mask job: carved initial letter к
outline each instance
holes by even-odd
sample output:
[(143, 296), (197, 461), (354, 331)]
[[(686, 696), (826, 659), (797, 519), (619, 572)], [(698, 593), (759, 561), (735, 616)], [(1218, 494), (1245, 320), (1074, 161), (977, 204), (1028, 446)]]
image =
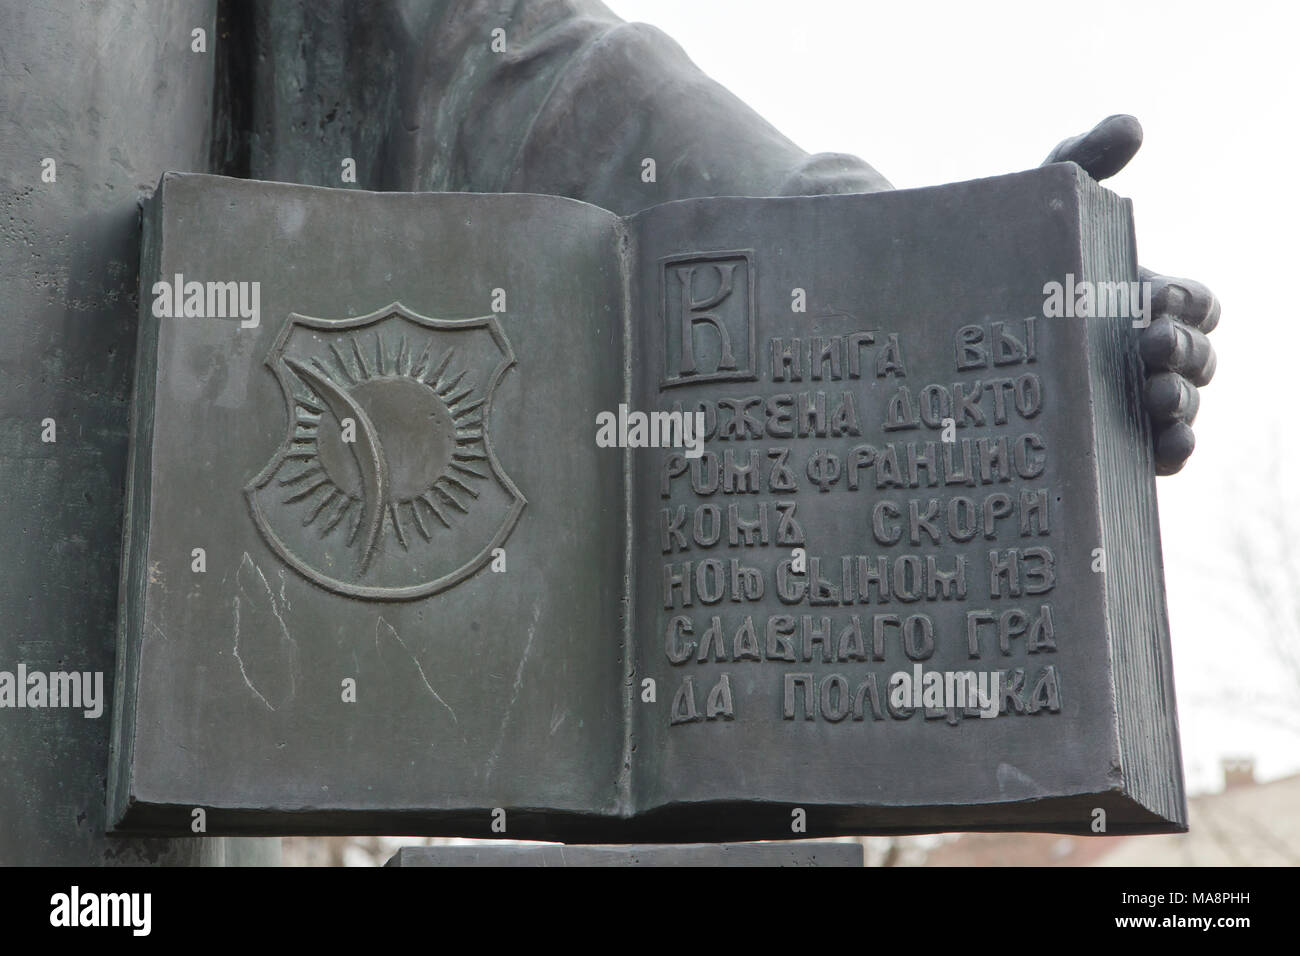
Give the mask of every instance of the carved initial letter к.
[(698, 300), (693, 297), (695, 266), (681, 269), (677, 273), (682, 289), (681, 347), (680, 374), (687, 375), (696, 373), (694, 350), (694, 326), (698, 323), (711, 324), (719, 333), (721, 344), (721, 355), (717, 370), (735, 370), (736, 366), (729, 335), (724, 325), (716, 315), (704, 311), (717, 305), (727, 298), (732, 291), (734, 270), (737, 264), (733, 262), (725, 264), (711, 264), (719, 278), (718, 290), (711, 296)]

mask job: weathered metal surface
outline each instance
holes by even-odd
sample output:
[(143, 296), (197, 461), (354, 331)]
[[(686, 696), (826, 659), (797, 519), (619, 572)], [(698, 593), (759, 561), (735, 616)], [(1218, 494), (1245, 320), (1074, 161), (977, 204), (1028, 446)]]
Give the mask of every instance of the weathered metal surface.
[[(1136, 279), (1128, 205), (1064, 165), (995, 180), (874, 196), (686, 201), (621, 220), (597, 208), (549, 197), (373, 194), (199, 177), (170, 177), (150, 210), (144, 286), (168, 282), (143, 309), (124, 611), (124, 682), (137, 690), (123, 714), (111, 802), (123, 827), (172, 833), (203, 806), (210, 832), (394, 832), (562, 839), (747, 839), (863, 832), (1011, 828), (1094, 832), (1100, 809), (1109, 833), (1181, 828), (1184, 821), (1148, 433), (1141, 413), (1137, 331), (1129, 320), (1048, 318), (1044, 282)], [(676, 449), (599, 447), (597, 415), (675, 406), (707, 412), (703, 458)], [(999, 677), (990, 711), (890, 702), (893, 675), (921, 670)], [(188, 282), (257, 283), (259, 315), (214, 314), (204, 287), (187, 316)]]
[[(80, 6), (38, 2), (5, 5), (0, 14), (0, 282), (4, 294), (5, 347), (0, 355), (0, 536), (5, 542), (4, 574), (0, 574), (0, 672), (81, 675), (100, 676), (99, 716), (84, 717), (85, 707), (0, 708), (0, 863), (62, 865), (223, 862), (248, 849), (218, 841), (105, 838), (105, 789), (113, 698), (114, 630), (126, 461), (130, 377), (135, 345), (139, 204), (166, 168), (206, 169), (212, 90), (211, 59), (189, 51), (192, 28), (212, 30), (215, 3), (190, 2), (167, 5), (124, 1)], [(278, 844), (252, 854), (263, 861), (278, 857)]]

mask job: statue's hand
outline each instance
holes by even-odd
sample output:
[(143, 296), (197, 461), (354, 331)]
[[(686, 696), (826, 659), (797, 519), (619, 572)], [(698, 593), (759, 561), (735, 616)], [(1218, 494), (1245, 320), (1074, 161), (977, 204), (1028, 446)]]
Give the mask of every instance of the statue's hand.
[[(1220, 308), (1217, 298), (1201, 283), (1164, 276), (1141, 268), (1140, 279), (1151, 283), (1151, 323), (1141, 331), (1140, 345), (1147, 376), (1143, 399), (1152, 420), (1157, 474), (1166, 475), (1179, 471), (1194, 449), (1194, 436), (1191, 426), (1199, 406), (1198, 386), (1206, 385), (1213, 376), (1217, 359), (1206, 336), (1219, 322)], [(1142, 127), (1132, 115), (1111, 115), (1087, 133), (1060, 142), (1043, 163), (1074, 161), (1097, 181), (1119, 172), (1135, 154), (1142, 143)]]

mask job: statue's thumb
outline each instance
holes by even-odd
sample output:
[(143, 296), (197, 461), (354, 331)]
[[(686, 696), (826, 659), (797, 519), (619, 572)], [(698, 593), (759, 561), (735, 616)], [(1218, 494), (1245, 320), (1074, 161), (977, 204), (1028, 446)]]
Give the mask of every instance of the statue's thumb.
[(1064, 140), (1053, 149), (1043, 164), (1072, 161), (1079, 165), (1096, 180), (1103, 180), (1119, 172), (1137, 152), (1142, 142), (1142, 127), (1135, 117), (1125, 114), (1116, 114), (1105, 119), (1087, 133)]

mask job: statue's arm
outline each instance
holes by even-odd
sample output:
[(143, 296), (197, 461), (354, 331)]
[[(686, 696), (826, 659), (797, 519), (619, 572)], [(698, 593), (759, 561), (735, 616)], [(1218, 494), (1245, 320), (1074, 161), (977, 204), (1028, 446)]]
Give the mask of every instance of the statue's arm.
[[(439, 50), (428, 97), (439, 105), (432, 129), (425, 131), (423, 152), (437, 169), (429, 188), (537, 192), (575, 197), (625, 214), (666, 200), (715, 195), (789, 195), (835, 192), (865, 192), (891, 188), (885, 179), (861, 159), (841, 154), (808, 154), (696, 67), (674, 41), (653, 26), (623, 22), (597, 0), (519, 0), (505, 17), (491, 0), (456, 0), (429, 34)], [(653, 182), (648, 181), (648, 160), (653, 161)]]

